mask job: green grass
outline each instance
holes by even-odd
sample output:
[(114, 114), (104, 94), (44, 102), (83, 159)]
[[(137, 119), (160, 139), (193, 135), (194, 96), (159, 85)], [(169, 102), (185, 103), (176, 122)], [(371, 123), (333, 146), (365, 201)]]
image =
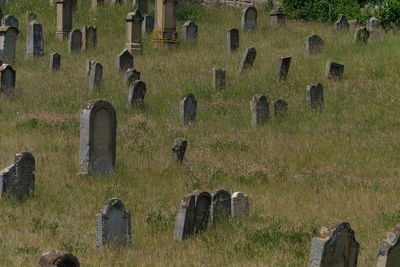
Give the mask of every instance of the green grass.
[[(226, 47), (226, 29), (240, 26), (240, 8), (189, 6), (178, 11), (179, 19), (194, 18), (200, 27), (198, 45), (166, 50), (153, 46), (148, 35), (144, 39), (144, 55), (135, 57), (135, 65), (147, 85), (146, 110), (126, 109), (127, 92), (121, 75), (114, 71), (115, 56), (123, 50), (125, 38), (125, 15), (132, 10), (126, 5), (101, 8), (94, 12), (90, 11), (89, 1), (82, 1), (74, 17), (74, 27), (79, 28), (85, 24), (98, 26), (98, 48), (75, 55), (67, 54), (67, 42), (57, 41), (55, 37), (55, 11), (46, 0), (16, 0), (9, 3), (3, 13), (15, 15), (21, 20), (15, 67), (17, 74), (17, 89), (14, 97), (0, 97), (0, 166), (7, 167), (16, 152), (28, 150), (36, 157), (36, 195), (21, 203), (5, 199), (0, 200), (0, 266), (34, 266), (42, 252), (54, 249), (63, 249), (75, 254), (84, 266), (197, 266), (201, 265), (268, 266), (306, 266), (311, 239), (322, 226), (336, 219), (350, 221), (362, 248), (359, 260), (360, 266), (373, 266), (378, 241), (400, 220), (398, 201), (399, 188), (400, 72), (400, 36), (390, 33), (384, 34), (381, 41), (371, 41), (366, 47), (352, 43), (353, 32), (333, 32), (331, 25), (306, 22), (289, 21), (286, 27), (276, 28), (270, 25), (267, 13), (260, 8), (257, 29), (251, 32), (241, 32), (239, 53), (228, 55)], [(79, 111), (82, 104), (93, 98), (109, 99), (116, 109), (118, 122), (116, 171), (113, 177), (81, 177), (76, 173), (79, 136)], [(217, 224), (203, 234), (181, 243), (173, 242), (174, 219), (182, 196), (197, 188), (210, 191), (223, 187), (231, 192), (241, 191), (250, 196), (251, 217)], [(95, 215), (107, 200), (113, 197), (120, 198), (132, 215), (133, 247), (98, 249), (95, 245)], [(254, 94), (266, 94), (270, 102), (281, 97), (288, 102), (291, 113), (287, 119), (271, 119), (265, 126), (254, 129), (250, 128), (249, 102)], [(38, 14), (37, 20), (43, 24), (46, 56), (34, 61), (25, 61), (25, 13), (28, 9)], [(179, 100), (187, 92), (194, 93), (198, 102), (198, 116), (195, 126), (191, 128), (179, 125)], [(98, 61), (104, 66), (102, 89), (96, 93), (89, 92), (84, 70), (86, 58)], [(306, 86), (319, 81), (324, 85), (325, 108), (320, 112), (308, 111), (305, 98)], [(179, 166), (171, 162), (170, 151), (175, 137), (183, 137), (189, 140), (185, 165)], [(237, 72), (243, 50), (251, 45), (257, 48), (257, 56), (253, 70), (239, 76)], [(274, 65), (279, 56), (293, 56), (287, 83), (274, 81)], [(305, 38), (313, 33), (319, 34), (325, 41), (324, 54), (310, 56), (305, 54)], [(324, 78), (324, 66), (329, 59), (346, 65), (342, 81), (329, 81)], [(216, 92), (211, 86), (212, 67), (226, 68), (227, 72), (227, 86), (223, 92)], [(48, 57), (53, 51), (61, 54), (61, 71), (54, 73), (48, 71)], [(178, 32), (185, 21), (178, 21)]]

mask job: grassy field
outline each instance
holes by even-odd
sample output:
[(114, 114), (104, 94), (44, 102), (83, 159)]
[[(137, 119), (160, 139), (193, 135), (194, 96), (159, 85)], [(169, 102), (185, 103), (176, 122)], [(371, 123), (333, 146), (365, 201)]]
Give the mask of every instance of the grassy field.
[[(34, 266), (42, 253), (52, 249), (66, 250), (76, 255), (84, 266), (306, 266), (311, 240), (322, 226), (336, 219), (350, 222), (361, 245), (359, 266), (373, 266), (377, 246), (387, 231), (400, 221), (399, 188), (400, 138), (400, 36), (390, 32), (364, 46), (352, 43), (353, 32), (333, 32), (331, 25), (293, 21), (281, 28), (270, 26), (268, 13), (260, 8), (257, 29), (252, 32), (241, 32), (239, 52), (231, 55), (226, 52), (226, 29), (240, 26), (240, 9), (221, 7), (208, 8), (200, 6), (178, 10), (179, 18), (190, 17), (199, 25), (199, 40), (196, 46), (180, 45), (177, 49), (166, 50), (152, 46), (150, 36), (144, 37), (144, 56), (136, 56), (134, 65), (147, 85), (146, 110), (126, 109), (127, 92), (122, 76), (114, 71), (115, 56), (123, 50), (125, 38), (125, 16), (131, 10), (126, 4), (103, 8), (91, 13), (88, 1), (82, 1), (74, 16), (74, 29), (88, 24), (98, 26), (98, 48), (77, 54), (67, 54), (67, 42), (57, 41), (55, 37), (55, 10), (47, 0), (14, 0), (4, 10), (4, 14), (14, 14), (21, 20), (17, 48), (17, 89), (14, 96), (0, 98), (0, 166), (5, 167), (11, 163), (16, 152), (31, 151), (36, 159), (36, 195), (21, 203), (5, 199), (0, 200), (0, 266)], [(82, 104), (96, 97), (110, 100), (116, 109), (118, 122), (116, 171), (113, 177), (83, 177), (76, 174), (79, 136), (79, 111)], [(231, 192), (241, 191), (249, 195), (251, 214), (249, 218), (216, 224), (204, 234), (179, 243), (172, 240), (174, 220), (182, 196), (197, 188), (210, 191), (223, 187)], [(95, 244), (95, 215), (110, 197), (119, 197), (132, 215), (133, 247), (98, 249)], [(279, 97), (287, 100), (291, 112), (286, 119), (273, 118), (265, 126), (254, 129), (250, 127), (249, 102), (254, 94), (266, 94), (270, 103)], [(38, 14), (38, 21), (43, 24), (46, 56), (35, 61), (25, 61), (26, 20), (25, 13), (28, 9)], [(179, 126), (179, 102), (183, 94), (192, 92), (198, 100), (198, 114), (195, 126), (191, 128)], [(102, 89), (96, 93), (89, 93), (85, 67), (85, 59), (100, 61), (104, 68)], [(308, 111), (305, 94), (307, 85), (320, 81), (324, 86), (325, 108), (320, 112)], [(185, 164), (180, 166), (171, 161), (170, 150), (175, 137), (183, 137), (189, 140)], [(253, 70), (239, 76), (237, 72), (243, 50), (251, 45), (257, 48), (257, 56)], [(287, 83), (274, 81), (275, 62), (280, 56), (293, 56)], [(345, 64), (345, 75), (342, 81), (332, 81), (324, 79), (324, 68), (328, 59)], [(305, 54), (305, 38), (315, 32), (325, 40), (325, 53), (311, 56)], [(226, 68), (227, 72), (227, 86), (223, 92), (216, 92), (211, 86), (212, 67)], [(61, 53), (61, 70), (55, 74), (48, 71), (48, 56), (53, 52)]]

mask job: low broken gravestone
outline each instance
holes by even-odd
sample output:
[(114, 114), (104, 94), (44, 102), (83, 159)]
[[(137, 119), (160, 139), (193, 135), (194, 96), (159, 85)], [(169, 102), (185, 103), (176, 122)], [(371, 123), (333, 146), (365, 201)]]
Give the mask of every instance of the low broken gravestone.
[(183, 43), (195, 43), (197, 40), (198, 28), (197, 24), (192, 21), (186, 21), (182, 27), (182, 39)]
[(256, 56), (256, 49), (253, 47), (249, 47), (251, 48), (246, 48), (240, 63), (239, 72), (242, 72), (243, 70), (247, 70), (252, 68), (253, 67)]
[(334, 22), (334, 30), (349, 30), (350, 26), (347, 19), (345, 15), (341, 14), (339, 14), (338, 20)]
[(60, 54), (59, 54), (55, 52), (50, 54), (49, 69), (55, 71), (60, 69), (61, 58)]
[(0, 82), (0, 92), (3, 94), (7, 95), (11, 95), (13, 92), (15, 88), (16, 78), (16, 71), (11, 67), (13, 66), (6, 64), (4, 64), (0, 66), (1, 79)]
[(315, 34), (307, 37), (306, 46), (306, 50), (308, 54), (310, 54), (321, 53), (323, 50), (324, 43), (321, 37)]
[(174, 142), (172, 148), (172, 155), (175, 161), (180, 163), (184, 162), (183, 161), (187, 146), (187, 142), (185, 139), (181, 138), (177, 138)]
[(116, 71), (120, 72), (124, 72), (128, 69), (133, 68), (133, 57), (126, 48), (121, 53), (117, 55), (116, 60), (116, 66), (115, 64)]
[(254, 6), (251, 6), (247, 7), (242, 10), (241, 23), (241, 29), (244, 30), (250, 30), (254, 29), (257, 25), (257, 11), (255, 7)]
[(321, 83), (316, 83), (316, 84), (308, 86), (306, 90), (307, 95), (307, 99), (308, 107), (311, 108), (319, 108), (323, 107), (324, 103), (323, 91), (323, 87)]
[(212, 78), (212, 82), (214, 90), (215, 89), (222, 89), (225, 87), (226, 83), (226, 71), (225, 69), (213, 68), (212, 73), (213, 73)]
[(325, 74), (326, 78), (330, 79), (334, 79), (338, 80), (342, 78), (344, 71), (344, 65), (339, 63), (328, 61), (326, 65)]
[(77, 258), (77, 257), (70, 253), (64, 251), (56, 250), (51, 250), (41, 255), (40, 259), (39, 259), (37, 267), (80, 267), (80, 264)]
[(193, 94), (189, 93), (185, 95), (184, 96), (180, 102), (180, 120), (181, 124), (189, 124), (194, 122), (196, 117), (197, 103), (197, 102)]
[(227, 34), (227, 44), (228, 52), (230, 53), (235, 52), (238, 50), (239, 46), (239, 30), (234, 28), (230, 28), (232, 29), (228, 29)]
[(127, 87), (129, 88), (129, 86), (135, 82), (135, 81), (140, 80), (140, 74), (142, 74), (135, 69), (133, 69), (130, 68), (126, 70), (124, 74), (124, 81)]
[(354, 232), (351, 228), (350, 224), (346, 222), (338, 222), (331, 225), (322, 227), (318, 237), (314, 237), (311, 243), (311, 246), (308, 266), (311, 267), (339, 266), (356, 267), (357, 265), (358, 256), (360, 247), (358, 242), (356, 241)]
[(127, 246), (131, 244), (131, 217), (130, 213), (126, 210), (124, 205), (118, 198), (113, 198), (107, 201), (107, 202), (99, 214), (96, 214), (96, 244), (98, 247), (102, 247), (108, 244), (113, 244), (123, 246)]
[(356, 43), (363, 44), (367, 44), (368, 42), (369, 36), (370, 38), (370, 33), (366, 27), (360, 27), (356, 29), (354, 35), (354, 42)]
[(247, 217), (249, 214), (249, 209), (248, 196), (244, 194), (241, 192), (236, 192), (232, 194), (231, 199), (231, 216), (232, 218), (243, 217)]
[(230, 193), (226, 190), (222, 189), (217, 189), (219, 190), (216, 190), (211, 193), (212, 201), (210, 211), (210, 215), (209, 224), (220, 221), (230, 218), (231, 214), (231, 197)]
[(377, 252), (376, 267), (393, 267), (400, 266), (400, 229), (400, 224), (397, 224), (391, 231), (387, 233), (386, 238), (379, 244)]
[(93, 175), (112, 175), (115, 163), (116, 151), (116, 129), (117, 127), (116, 116), (114, 108), (110, 102), (106, 100), (92, 100), (84, 104), (80, 112), (80, 134), (79, 157), (78, 165), (80, 174)]
[(281, 57), (277, 60), (276, 65), (276, 73), (275, 78), (279, 81), (286, 81), (290, 66), (291, 62), (291, 57)]
[(127, 107), (135, 107), (133, 106), (139, 107), (143, 107), (145, 94), (146, 94), (146, 85), (143, 81), (139, 80), (138, 80), (133, 83), (133, 84), (129, 86), (129, 89), (127, 103)]
[(29, 196), (34, 194), (35, 184), (35, 160), (32, 154), (28, 152), (24, 152), (16, 154), (15, 158), (15, 162), (6, 168), (0, 171), (0, 196), (2, 197), (7, 196), (14, 199), (22, 199)]
[(269, 104), (267, 100), (267, 97), (263, 95), (255, 95), (250, 103), (251, 123), (253, 127), (264, 124), (268, 119), (269, 117)]
[(93, 48), (97, 46), (97, 27), (95, 26), (84, 26), (81, 28), (82, 38), (82, 48), (85, 50), (91, 48)]
[(27, 26), (27, 30), (26, 51), (26, 58), (30, 59), (42, 56), (44, 55), (44, 41), (43, 37), (42, 24), (40, 24), (36, 21), (34, 20), (30, 22), (29, 22)]
[(274, 110), (274, 116), (277, 117), (284, 117), (288, 115), (288, 104), (285, 100), (281, 99), (276, 99), (273, 104)]
[(89, 90), (93, 91), (100, 88), (101, 86), (103, 72), (103, 68), (101, 64), (97, 62), (93, 61), (90, 62), (89, 77), (89, 81), (88, 79), (89, 85)]
[(69, 33), (68, 42), (68, 48), (69, 52), (80, 52), (82, 48), (82, 34), (80, 30), (78, 29), (74, 29)]

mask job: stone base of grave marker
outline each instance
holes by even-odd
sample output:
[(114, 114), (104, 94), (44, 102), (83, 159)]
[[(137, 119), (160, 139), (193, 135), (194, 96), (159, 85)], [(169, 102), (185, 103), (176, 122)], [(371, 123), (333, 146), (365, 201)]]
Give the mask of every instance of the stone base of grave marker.
[(77, 258), (73, 255), (67, 252), (63, 251), (56, 250), (52, 250), (45, 253), (40, 257), (37, 267), (44, 267), (63, 266), (74, 267), (78, 267), (81, 265), (80, 264)]

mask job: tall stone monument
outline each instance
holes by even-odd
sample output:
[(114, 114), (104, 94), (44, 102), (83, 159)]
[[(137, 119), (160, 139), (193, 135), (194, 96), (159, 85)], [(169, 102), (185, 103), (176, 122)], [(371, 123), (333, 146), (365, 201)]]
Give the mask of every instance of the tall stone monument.
[(128, 51), (132, 54), (138, 54), (142, 53), (143, 49), (142, 42), (142, 23), (144, 19), (142, 15), (139, 10), (134, 11), (136, 12), (131, 12), (127, 14), (126, 21), (126, 42), (125, 46)]
[(67, 38), (69, 33), (72, 29), (72, 14), (73, 2), (70, 0), (58, 0), (56, 1), (57, 7), (57, 22), (56, 33), (57, 39), (62, 40)]
[(152, 41), (156, 43), (165, 44), (176, 44), (177, 42), (178, 35), (176, 31), (176, 16), (175, 5), (174, 0), (156, 0), (156, 6), (155, 4), (156, 9), (155, 18), (155, 26), (153, 32)]

